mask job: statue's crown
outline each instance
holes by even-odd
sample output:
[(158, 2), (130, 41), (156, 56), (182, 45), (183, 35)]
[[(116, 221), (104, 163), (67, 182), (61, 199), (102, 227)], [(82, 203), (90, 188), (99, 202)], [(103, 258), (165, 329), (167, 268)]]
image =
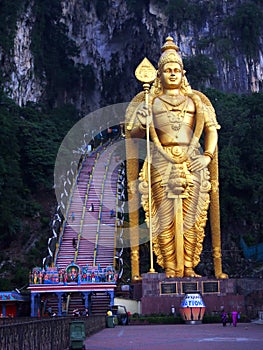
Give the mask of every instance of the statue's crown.
[(183, 69), (183, 64), (182, 59), (178, 52), (179, 51), (179, 47), (175, 44), (172, 37), (168, 36), (164, 44), (161, 49), (162, 53), (158, 63), (158, 69), (161, 69), (164, 65), (165, 64), (169, 62), (175, 62), (179, 64)]

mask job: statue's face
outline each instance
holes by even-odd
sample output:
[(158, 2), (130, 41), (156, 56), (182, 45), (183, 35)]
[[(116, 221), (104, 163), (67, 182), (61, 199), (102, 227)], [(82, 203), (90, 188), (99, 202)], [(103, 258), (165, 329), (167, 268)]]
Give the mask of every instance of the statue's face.
[(161, 81), (162, 84), (165, 89), (175, 89), (180, 88), (182, 81), (183, 75), (183, 71), (181, 67), (178, 63), (173, 62), (169, 62), (163, 65), (160, 77)]

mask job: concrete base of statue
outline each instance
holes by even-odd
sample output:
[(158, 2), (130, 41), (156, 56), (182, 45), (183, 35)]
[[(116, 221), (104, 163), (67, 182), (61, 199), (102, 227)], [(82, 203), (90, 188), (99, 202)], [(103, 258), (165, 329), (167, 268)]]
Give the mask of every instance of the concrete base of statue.
[(182, 302), (187, 293), (200, 293), (200, 294), (205, 305), (206, 315), (220, 315), (223, 308), (226, 312), (230, 312), (234, 309), (238, 310), (241, 314), (246, 315), (251, 319), (258, 317), (258, 312), (263, 309), (263, 279), (242, 278), (238, 279), (220, 279), (204, 277), (196, 278), (166, 278), (165, 273), (147, 273), (142, 275), (142, 281), (136, 286), (135, 290), (137, 294), (137, 299), (141, 301), (141, 310), (142, 314), (158, 314), (163, 313), (168, 315), (174, 313), (179, 315)]

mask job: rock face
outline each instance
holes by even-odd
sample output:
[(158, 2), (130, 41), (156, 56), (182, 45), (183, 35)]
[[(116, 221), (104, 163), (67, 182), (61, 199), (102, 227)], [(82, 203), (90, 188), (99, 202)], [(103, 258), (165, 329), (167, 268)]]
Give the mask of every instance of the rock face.
[[(125, 0), (106, 0), (96, 1), (74, 0), (60, 1), (56, 0), (54, 4), (59, 5), (60, 13), (59, 21), (50, 15), (50, 20), (53, 25), (63, 25), (65, 35), (74, 42), (78, 52), (69, 58), (73, 60), (75, 67), (89, 67), (95, 78), (91, 81), (79, 80), (73, 91), (65, 87), (62, 94), (64, 103), (73, 103), (84, 113), (107, 104), (127, 101), (142, 88), (133, 75), (135, 68), (145, 56), (156, 66), (162, 44), (166, 36), (171, 35), (180, 48), (183, 58), (190, 63), (189, 67), (197, 71), (202, 69), (201, 57), (205, 57), (214, 67), (214, 72), (201, 75), (196, 87), (189, 78), (192, 88), (211, 87), (227, 92), (248, 93), (262, 91), (263, 67), (263, 49), (262, 36), (263, 26), (261, 1), (244, 0), (228, 1), (224, 0), (213, 2), (207, 0), (199, 1), (152, 0), (137, 2)], [(51, 88), (47, 84), (50, 72), (45, 71), (45, 67), (37, 67), (32, 48), (32, 32), (40, 14), (35, 10), (37, 1), (31, 0), (21, 0), (23, 6), (16, 19), (16, 28), (13, 41), (13, 50), (6, 52), (0, 47), (0, 59), (4, 91), (20, 105), (24, 105), (29, 102), (43, 102), (46, 97), (46, 90)], [(48, 45), (54, 44), (51, 39)]]
[(30, 49), (31, 43), (31, 33), (35, 20), (32, 10), (32, 2), (26, 9), (17, 20), (17, 30), (14, 39), (13, 55), (7, 60), (13, 63), (12, 72), (8, 70), (12, 67), (6, 66), (7, 74), (5, 84), (4, 82), (5, 89), (10, 97), (16, 101), (20, 106), (25, 105), (28, 101), (33, 102), (37, 102), (40, 100), (44, 90), (45, 82), (41, 83), (39, 79), (36, 76), (34, 70), (34, 58)]

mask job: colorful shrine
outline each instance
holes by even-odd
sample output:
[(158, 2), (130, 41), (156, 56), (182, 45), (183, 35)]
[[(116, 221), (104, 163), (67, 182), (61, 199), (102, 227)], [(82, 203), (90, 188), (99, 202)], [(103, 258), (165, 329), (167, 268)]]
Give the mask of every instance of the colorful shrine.
[(0, 316), (1, 318), (5, 317), (9, 317), (14, 318), (12, 317), (22, 316), (26, 315), (28, 310), (27, 311), (28, 306), (29, 296), (21, 295), (19, 291), (10, 291), (12, 292), (6, 291), (2, 291), (4, 292), (0, 292)]

